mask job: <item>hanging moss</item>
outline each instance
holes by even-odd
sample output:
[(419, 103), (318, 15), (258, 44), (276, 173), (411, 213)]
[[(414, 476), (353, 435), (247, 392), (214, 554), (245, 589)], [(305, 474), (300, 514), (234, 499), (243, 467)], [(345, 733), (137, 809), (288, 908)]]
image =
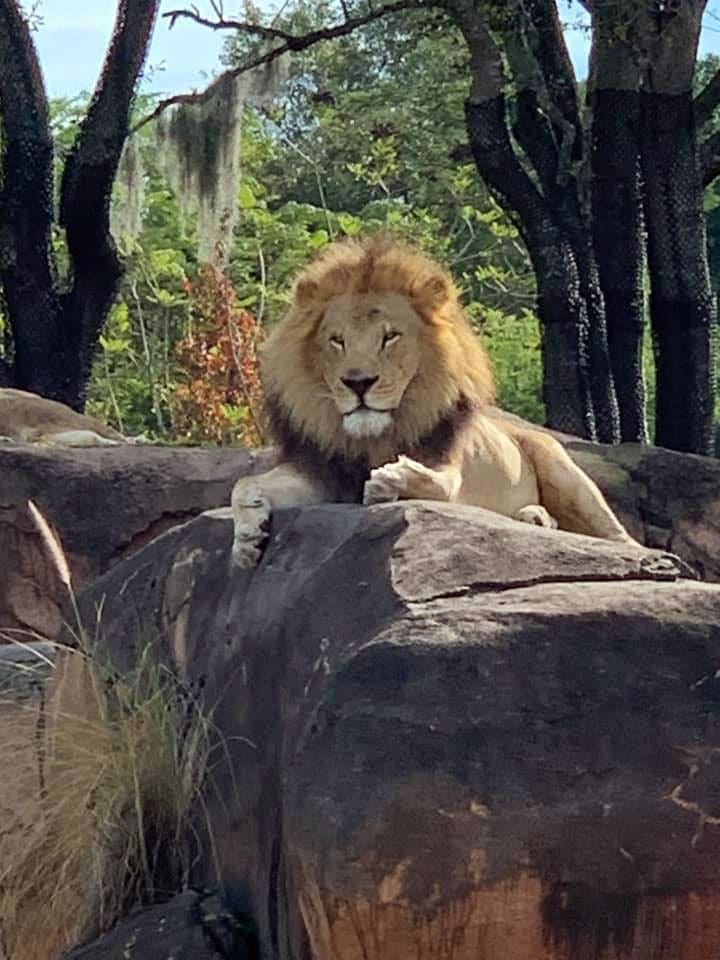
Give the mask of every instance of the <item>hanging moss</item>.
[(117, 173), (110, 215), (111, 232), (116, 240), (127, 239), (134, 240), (141, 234), (145, 185), (145, 172), (138, 138), (131, 136), (126, 140)]
[(246, 105), (260, 105), (275, 96), (283, 82), (286, 71), (285, 65), (276, 61), (270, 67), (242, 74), (238, 77), (224, 76), (214, 83), (206, 95), (193, 102), (176, 105), (161, 114), (155, 126), (159, 162), (180, 205), (182, 216), (197, 212), (198, 256), (200, 261), (223, 265), (229, 253), (238, 210), (237, 197), (239, 185), (242, 112)]

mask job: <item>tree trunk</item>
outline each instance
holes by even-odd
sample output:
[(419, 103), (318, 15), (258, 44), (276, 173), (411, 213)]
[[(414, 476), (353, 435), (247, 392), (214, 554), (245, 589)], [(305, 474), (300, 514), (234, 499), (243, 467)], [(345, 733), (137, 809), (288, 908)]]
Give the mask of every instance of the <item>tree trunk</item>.
[(119, 0), (115, 29), (101, 78), (65, 168), (61, 194), (60, 225), (65, 228), (70, 260), (69, 291), (61, 296), (52, 249), (53, 203), (53, 149), (46, 93), (28, 25), (16, 0), (0, 0), (0, 113), (2, 117), (2, 186), (0, 190), (0, 276), (13, 343), (0, 366), (0, 381), (82, 409), (97, 341), (115, 296), (122, 270), (109, 229), (109, 209), (112, 186), (128, 130), (131, 104), (154, 25), (160, 0)]
[[(611, 443), (619, 440), (619, 419), (609, 358), (605, 322), (605, 309), (592, 247), (589, 228), (579, 200), (576, 180), (561, 169), (559, 160), (565, 149), (562, 143), (563, 131), (545, 118), (535, 90), (523, 90), (517, 94), (517, 120), (513, 130), (514, 136), (532, 163), (549, 204), (549, 211), (560, 232), (570, 245), (578, 276), (579, 294), (585, 309), (587, 333), (586, 358), (589, 388), (597, 436), (601, 441)], [(571, 151), (575, 164), (582, 158), (582, 132), (579, 124), (574, 130)]]
[(713, 329), (715, 312), (707, 264), (702, 185), (698, 162), (693, 106), (690, 93), (668, 94), (650, 92), (642, 94), (642, 165), (645, 188), (645, 213), (648, 235), (648, 256), (652, 287), (650, 306), (656, 361), (656, 443), (677, 450), (710, 455), (714, 447), (713, 429), (715, 378)]
[(593, 242), (604, 300), (609, 353), (620, 416), (620, 436), (623, 441), (646, 442), (645, 395), (642, 364), (644, 321), (642, 206), (639, 175), (640, 121), (639, 93), (635, 90), (596, 89), (592, 96), (592, 186)]
[(525, 0), (522, 6), (506, 5), (503, 13), (493, 13), (493, 21), (504, 34), (506, 55), (513, 73), (517, 119), (513, 129), (515, 138), (532, 164), (548, 206), (548, 213), (571, 244), (578, 274), (580, 294), (587, 315), (587, 362), (590, 394), (598, 439), (610, 443), (619, 440), (619, 417), (608, 351), (605, 310), (590, 233), (589, 213), (583, 200), (584, 187), (582, 173), (585, 150), (585, 138), (579, 108), (573, 70), (564, 40), (561, 24), (555, 4), (546, 0)]
[(546, 202), (520, 165), (513, 151), (506, 123), (504, 97), (500, 95), (484, 102), (474, 102), (472, 97), (466, 102), (466, 117), (469, 140), (479, 174), (491, 190), (502, 198), (506, 206), (514, 213), (533, 264), (537, 283), (537, 306), (543, 346), (543, 394), (548, 424), (556, 429), (593, 439), (596, 433), (588, 377), (588, 320), (586, 306), (581, 293), (578, 267), (572, 245), (550, 216)]
[(109, 213), (112, 188), (129, 127), (130, 113), (137, 80), (144, 62), (159, 6), (159, 0), (120, 0), (112, 42), (105, 63), (102, 76), (65, 167), (61, 189), (60, 223), (65, 229), (73, 270), (72, 285), (62, 304), (64, 338), (62, 354), (68, 370), (61, 399), (77, 410), (84, 407), (86, 389), (99, 336), (116, 295), (123, 270), (110, 231)]
[(609, 353), (606, 320), (606, 306), (601, 288), (589, 227), (578, 208), (574, 227), (568, 231), (573, 240), (573, 249), (578, 268), (581, 295), (587, 312), (588, 322), (588, 345), (589, 387), (594, 413), (597, 438), (602, 443), (616, 443), (620, 440), (619, 413)]
[(15, 0), (0, 0), (0, 114), (2, 118), (2, 185), (0, 189), (0, 276), (9, 325), (12, 330), (12, 354), (7, 359), (4, 381), (51, 396), (56, 394), (52, 365), (52, 349), (58, 340), (59, 302), (56, 290), (56, 274), (51, 245), (51, 232), (53, 217), (53, 145), (49, 123), (48, 105), (39, 64), (28, 25)]

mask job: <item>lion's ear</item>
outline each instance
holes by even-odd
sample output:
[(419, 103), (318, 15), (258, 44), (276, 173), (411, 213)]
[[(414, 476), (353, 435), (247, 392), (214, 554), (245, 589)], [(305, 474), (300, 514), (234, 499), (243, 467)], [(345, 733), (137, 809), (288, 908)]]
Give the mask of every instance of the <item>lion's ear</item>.
[(428, 313), (432, 313), (442, 308), (450, 298), (451, 294), (450, 284), (447, 278), (441, 273), (435, 273), (423, 281), (414, 292), (414, 296), (419, 303)]
[(314, 301), (317, 299), (319, 292), (319, 285), (315, 280), (308, 278), (300, 278), (295, 285), (293, 299), (300, 308), (308, 307)]

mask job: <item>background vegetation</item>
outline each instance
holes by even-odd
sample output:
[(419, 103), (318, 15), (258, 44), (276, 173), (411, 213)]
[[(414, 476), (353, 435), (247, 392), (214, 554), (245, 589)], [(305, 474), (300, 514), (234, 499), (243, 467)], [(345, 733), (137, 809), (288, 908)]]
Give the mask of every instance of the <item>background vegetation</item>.
[[(264, 109), (245, 108), (241, 126), (241, 176), (236, 198), (239, 215), (222, 271), (199, 263), (197, 219), (174, 194), (152, 124), (141, 128), (132, 139), (143, 161), (143, 192), (127, 192), (122, 170), (113, 194), (113, 231), (120, 248), (119, 292), (100, 337), (88, 392), (88, 408), (125, 432), (170, 442), (255, 443), (263, 439), (259, 418), (256, 349), (266, 331), (282, 314), (292, 276), (315, 252), (338, 237), (386, 229), (423, 247), (451, 270), (463, 290), (469, 316), (486, 343), (495, 365), (501, 406), (532, 420), (546, 422), (550, 352), (541, 310), (552, 313), (547, 295), (538, 296), (537, 277), (548, 285), (535, 253), (528, 256), (527, 213), (507, 203), (494, 170), (483, 174), (477, 143), (479, 117), (471, 123), (466, 113), (469, 82), (478, 75), (462, 16), (455, 25), (443, 11), (405, 9), (334, 41), (320, 43), (292, 56), (287, 91)], [(92, 116), (97, 93), (49, 103), (56, 183), (65, 186), (69, 166)], [(518, 137), (522, 120), (542, 113), (508, 46), (511, 81), (502, 92), (509, 109), (508, 126)], [(709, 174), (704, 209), (713, 297), (720, 281), (720, 192)], [(558, 228), (569, 232), (579, 266), (589, 230), (585, 211), (571, 210), (583, 188), (581, 165), (574, 165), (568, 203), (573, 216)], [(299, 36), (324, 25), (333, 15), (325, 0), (304, 0), (282, 27)], [(264, 47), (254, 32), (228, 31), (225, 67), (248, 62)], [(52, 230), (52, 257), (61, 275), (74, 276), (67, 229)], [(653, 349), (645, 323), (646, 415), (652, 437), (655, 397)], [(718, 61), (708, 57), (695, 69), (695, 90), (717, 88)], [(486, 4), (495, 39), (508, 45), (509, 26)], [(154, 111), (155, 98), (145, 94), (134, 101), (132, 123)], [(0, 357), (19, 359), (18, 323), (13, 347), (7, 322)], [(645, 436), (645, 414), (622, 426), (625, 439)], [(543, 190), (542, 170), (530, 142), (522, 145), (536, 167), (530, 178)], [(717, 132), (712, 99), (703, 130), (709, 144)], [(66, 390), (58, 364), (54, 380), (43, 393), (54, 396)], [(598, 280), (588, 276), (584, 296), (589, 317)], [(69, 390), (75, 406), (84, 400), (81, 375)], [(583, 417), (582, 399), (576, 396), (570, 417)], [(615, 56), (620, 34), (614, 32), (608, 48)], [(622, 327), (624, 310), (614, 309), (613, 322)], [(92, 357), (92, 329), (82, 349)], [(637, 288), (626, 293), (636, 310)], [(691, 446), (700, 451), (705, 440), (697, 436)], [(59, 317), (69, 304), (61, 293)], [(568, 326), (582, 328), (582, 315)], [(577, 88), (584, 107), (585, 89)]]
[[(418, 244), (449, 267), (462, 286), (469, 314), (493, 354), (503, 405), (524, 416), (542, 421), (540, 356), (532, 269), (515, 227), (480, 182), (465, 142), (463, 104), (467, 89), (466, 51), (461, 39), (443, 28), (429, 34), (413, 29), (413, 23), (380, 22), (339, 42), (319, 45), (294, 60), (288, 98), (264, 112), (246, 108), (243, 122), (239, 221), (226, 272), (240, 308), (250, 313), (264, 331), (282, 315), (291, 278), (315, 252), (338, 237), (385, 229)], [(223, 345), (197, 338), (198, 324), (212, 338), (211, 305), (199, 303), (193, 292), (198, 270), (193, 217), (182, 221), (176, 200), (158, 166), (153, 135), (148, 130), (142, 147), (147, 176), (140, 237), (123, 242), (127, 271), (94, 368), (89, 408), (124, 430), (154, 437), (228, 442), (247, 420), (245, 406), (225, 390), (233, 362), (222, 363)], [(58, 143), (69, 142), (85, 107), (82, 100), (52, 104)], [(203, 405), (214, 412), (205, 424), (198, 405), (194, 427), (177, 416), (178, 399), (204, 378)], [(191, 361), (186, 343), (210, 353), (204, 366)], [(140, 116), (151, 107), (146, 98), (136, 106)], [(115, 202), (124, 203), (120, 187)], [(228, 60), (237, 55), (229, 44)]]

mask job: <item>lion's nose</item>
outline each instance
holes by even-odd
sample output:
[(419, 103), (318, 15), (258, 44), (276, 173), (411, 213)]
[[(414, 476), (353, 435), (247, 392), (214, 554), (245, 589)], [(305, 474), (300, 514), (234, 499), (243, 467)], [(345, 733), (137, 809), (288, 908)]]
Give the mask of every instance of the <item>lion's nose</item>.
[(354, 375), (342, 378), (343, 384), (357, 395), (360, 400), (363, 400), (366, 393), (378, 380), (378, 376), (370, 377), (359, 375)]

